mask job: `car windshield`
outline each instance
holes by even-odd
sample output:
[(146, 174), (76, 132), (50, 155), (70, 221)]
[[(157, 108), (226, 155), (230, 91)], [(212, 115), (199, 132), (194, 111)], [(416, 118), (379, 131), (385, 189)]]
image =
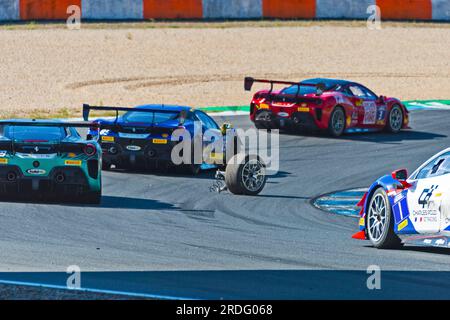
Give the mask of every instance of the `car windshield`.
[[(300, 85), (300, 90), (299, 95), (313, 94), (316, 93), (316, 87), (310, 86), (304, 86)], [(282, 90), (281, 93), (284, 94), (292, 95), (296, 95), (298, 91), (298, 85), (293, 85)]]
[(124, 114), (122, 118), (125, 123), (159, 123), (178, 119), (180, 112), (160, 112), (156, 111), (142, 112), (135, 112), (131, 111)]
[(448, 152), (438, 157), (427, 163), (418, 173), (415, 178), (416, 179), (422, 179), (426, 178), (439, 176), (444, 175), (450, 173), (450, 152)]
[(67, 133), (65, 127), (36, 126), (16, 126), (9, 125), (0, 127), (0, 134), (10, 139), (21, 140), (38, 140), (47, 141), (56, 140), (60, 140), (66, 137)]

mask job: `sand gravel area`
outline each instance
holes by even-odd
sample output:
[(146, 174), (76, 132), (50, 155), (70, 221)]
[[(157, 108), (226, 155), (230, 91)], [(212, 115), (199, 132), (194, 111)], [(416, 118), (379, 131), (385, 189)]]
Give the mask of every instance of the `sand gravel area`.
[(131, 106), (148, 103), (171, 103), (195, 106), (234, 105), (247, 105), (252, 94), (243, 90), (243, 79), (246, 75), (287, 80), (298, 80), (310, 77), (328, 77), (343, 78), (362, 82), (379, 94), (397, 97), (404, 100), (421, 99), (450, 99), (450, 29), (446, 23), (432, 28), (404, 24), (400, 26), (385, 25), (382, 30), (369, 30), (363, 25), (356, 25), (315, 23), (302, 25), (268, 26), (263, 27), (248, 25), (219, 28), (200, 27), (144, 28), (129, 27), (113, 28), (83, 28), (79, 31), (60, 28), (18, 28), (0, 27), (0, 117), (23, 116), (41, 117), (50, 115), (79, 116), (82, 103)]

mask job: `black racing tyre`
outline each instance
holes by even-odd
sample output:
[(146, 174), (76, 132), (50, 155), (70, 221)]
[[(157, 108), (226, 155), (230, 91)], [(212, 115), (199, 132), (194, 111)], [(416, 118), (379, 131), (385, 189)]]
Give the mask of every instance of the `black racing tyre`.
[(83, 202), (87, 204), (100, 204), (101, 202), (102, 194), (101, 190), (99, 191), (91, 191), (84, 194), (83, 198)]
[(259, 129), (267, 129), (265, 125), (260, 122), (256, 122), (254, 123), (256, 128)]
[(366, 219), (367, 236), (372, 243), (374, 247), (381, 249), (391, 249), (401, 247), (402, 243), (399, 237), (394, 233), (394, 220), (390, 203), (387, 194), (383, 188), (379, 188), (375, 192), (369, 202)]
[(102, 170), (105, 170), (106, 171), (111, 169), (111, 163), (108, 162), (103, 160), (102, 163)]
[(402, 108), (398, 105), (394, 105), (390, 111), (388, 115), (387, 120), (386, 130), (389, 132), (393, 133), (397, 133), (401, 130), (403, 126), (404, 116)]
[(343, 108), (341, 107), (336, 107), (331, 114), (328, 127), (328, 131), (330, 135), (334, 137), (338, 137), (342, 135), (344, 133), (345, 129), (346, 122), (345, 119), (345, 113)]
[(273, 117), (271, 112), (266, 110), (260, 110), (256, 112), (255, 117), (255, 125), (257, 129), (276, 129), (276, 126), (274, 122)]
[(201, 165), (197, 164), (191, 164), (186, 166), (187, 171), (194, 176), (200, 174), (201, 170)]
[(231, 158), (227, 165), (225, 172), (225, 182), (228, 189), (231, 193), (239, 195), (250, 195), (254, 196), (259, 194), (263, 190), (267, 180), (265, 170), (265, 166), (261, 159), (257, 156), (251, 155), (237, 154)]

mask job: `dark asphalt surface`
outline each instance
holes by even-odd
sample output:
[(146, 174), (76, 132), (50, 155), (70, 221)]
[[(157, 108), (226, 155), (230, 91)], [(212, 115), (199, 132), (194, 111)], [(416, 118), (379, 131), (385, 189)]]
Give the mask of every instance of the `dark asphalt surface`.
[[(227, 193), (217, 194), (208, 192), (212, 182), (213, 172), (207, 172), (195, 177), (173, 174), (107, 172), (103, 174), (104, 197), (100, 206), (69, 204), (0, 202), (0, 271), (65, 271), (68, 266), (77, 265), (84, 271), (182, 271), (217, 270), (298, 270), (312, 269), (343, 270), (366, 270), (369, 265), (378, 265), (383, 270), (423, 270), (450, 271), (450, 250), (406, 246), (400, 250), (378, 250), (371, 247), (369, 242), (353, 240), (351, 236), (357, 229), (357, 219), (322, 212), (310, 204), (311, 198), (333, 191), (367, 186), (380, 176), (399, 168), (407, 167), (411, 171), (435, 153), (450, 146), (450, 111), (412, 111), (412, 129), (395, 135), (381, 133), (348, 135), (337, 140), (324, 135), (281, 135), (280, 140), (280, 172), (269, 180), (263, 193), (258, 197), (237, 196)], [(245, 115), (230, 119), (236, 127), (248, 128), (252, 125)], [(226, 118), (219, 117), (217, 122), (223, 122)], [(122, 289), (129, 289), (124, 281)], [(178, 284), (183, 288), (183, 280)]]

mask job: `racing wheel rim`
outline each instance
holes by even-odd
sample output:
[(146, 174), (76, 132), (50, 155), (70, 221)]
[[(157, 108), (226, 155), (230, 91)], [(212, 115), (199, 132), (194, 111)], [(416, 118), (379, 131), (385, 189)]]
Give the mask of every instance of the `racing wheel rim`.
[(367, 221), (368, 232), (371, 239), (376, 242), (382, 238), (386, 228), (387, 218), (386, 220), (387, 212), (387, 206), (385, 198), (382, 194), (378, 194), (371, 200)]
[(396, 106), (391, 110), (390, 117), (390, 124), (392, 129), (396, 131), (400, 130), (402, 125), (403, 117), (403, 116), (402, 112), (400, 108)]
[(342, 131), (344, 127), (345, 123), (344, 115), (342, 111), (338, 109), (338, 110), (335, 111), (332, 116), (332, 120), (331, 123), (334, 131), (338, 133)]
[(265, 169), (263, 164), (259, 160), (255, 159), (252, 159), (244, 164), (242, 171), (242, 181), (245, 188), (250, 191), (254, 192), (260, 189), (264, 185), (265, 177)]

